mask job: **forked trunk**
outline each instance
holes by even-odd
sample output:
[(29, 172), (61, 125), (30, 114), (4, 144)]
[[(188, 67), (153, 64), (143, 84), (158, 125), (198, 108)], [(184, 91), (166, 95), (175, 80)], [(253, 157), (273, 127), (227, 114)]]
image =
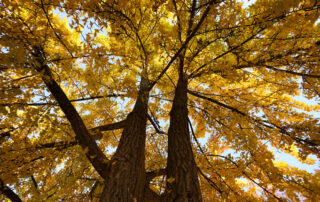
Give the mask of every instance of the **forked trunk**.
[(136, 201), (138, 202), (143, 201), (146, 178), (145, 175), (145, 148), (146, 128), (148, 104), (149, 95), (148, 86), (148, 82), (149, 81), (142, 79), (138, 98), (132, 111), (128, 116), (126, 125), (123, 130), (119, 145), (114, 155), (111, 160), (109, 171), (105, 180), (105, 186), (100, 199), (101, 202), (119, 202)]
[(167, 171), (167, 179), (166, 188), (165, 201), (202, 201), (200, 189), (197, 174), (197, 167), (194, 159), (188, 127), (187, 90), (187, 80), (183, 78), (183, 74), (180, 74), (174, 97), (172, 108), (170, 114), (170, 124), (168, 134), (168, 148)]

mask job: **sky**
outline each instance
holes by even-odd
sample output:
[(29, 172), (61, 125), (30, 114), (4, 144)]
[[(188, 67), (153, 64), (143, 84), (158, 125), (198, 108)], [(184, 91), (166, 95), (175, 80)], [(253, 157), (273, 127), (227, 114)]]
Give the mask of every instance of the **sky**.
[(254, 3), (256, 1), (254, 0), (242, 0), (243, 4), (244, 2), (243, 7), (247, 7)]

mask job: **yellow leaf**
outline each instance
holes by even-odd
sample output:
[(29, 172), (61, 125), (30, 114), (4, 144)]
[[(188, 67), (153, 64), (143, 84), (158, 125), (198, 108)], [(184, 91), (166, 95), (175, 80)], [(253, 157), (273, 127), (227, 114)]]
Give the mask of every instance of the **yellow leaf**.
[(175, 181), (175, 178), (171, 177), (167, 179), (167, 182), (172, 183)]

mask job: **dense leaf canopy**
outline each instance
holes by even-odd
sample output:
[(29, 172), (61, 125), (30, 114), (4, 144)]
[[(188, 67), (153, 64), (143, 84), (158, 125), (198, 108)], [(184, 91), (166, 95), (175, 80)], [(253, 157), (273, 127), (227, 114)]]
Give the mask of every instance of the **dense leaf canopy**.
[[(178, 80), (183, 78), (187, 83), (188, 100), (184, 100), (188, 110), (188, 125), (185, 129), (190, 132), (190, 141), (197, 168), (198, 178), (203, 201), (266, 201), (297, 201), (301, 200), (320, 201), (320, 171), (310, 172), (277, 159), (275, 151), (289, 153), (302, 163), (313, 165), (320, 159), (320, 123), (315, 115), (319, 108), (318, 104), (313, 105), (299, 101), (298, 96), (319, 102), (320, 92), (320, 29), (319, 16), (320, 2), (316, 0), (258, 0), (246, 7), (238, 0), (133, 0), (129, 1), (121, 0), (60, 1), (46, 0), (1, 0), (0, 7), (0, 178), (1, 201), (8, 198), (26, 201), (79, 201), (98, 200), (105, 184), (119, 160), (111, 160), (128, 125), (130, 114), (144, 114), (146, 126), (145, 151), (130, 152), (132, 159), (145, 158), (145, 169), (148, 187), (159, 195), (170, 192), (165, 188), (177, 178), (165, 176), (168, 154), (168, 130), (174, 115), (170, 113)], [(140, 102), (146, 104), (146, 114), (138, 108)], [(121, 148), (130, 147), (122, 143)]]

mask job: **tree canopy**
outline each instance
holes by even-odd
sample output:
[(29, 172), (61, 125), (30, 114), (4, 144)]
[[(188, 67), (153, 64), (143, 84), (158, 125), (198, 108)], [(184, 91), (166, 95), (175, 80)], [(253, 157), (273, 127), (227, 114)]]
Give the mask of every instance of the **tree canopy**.
[(0, 191), (0, 200), (25, 201), (252, 201), (320, 201), (320, 170), (310, 172), (277, 159), (275, 151), (288, 153), (304, 164), (314, 165), (320, 159), (320, 123), (315, 113), (319, 111), (319, 104), (314, 105), (299, 101), (299, 96), (319, 103), (320, 89), (320, 29), (319, 16), (320, 2), (316, 0), (257, 0), (247, 7), (239, 0), (92, 0), (88, 1), (18, 0), (1, 0), (0, 7)]

